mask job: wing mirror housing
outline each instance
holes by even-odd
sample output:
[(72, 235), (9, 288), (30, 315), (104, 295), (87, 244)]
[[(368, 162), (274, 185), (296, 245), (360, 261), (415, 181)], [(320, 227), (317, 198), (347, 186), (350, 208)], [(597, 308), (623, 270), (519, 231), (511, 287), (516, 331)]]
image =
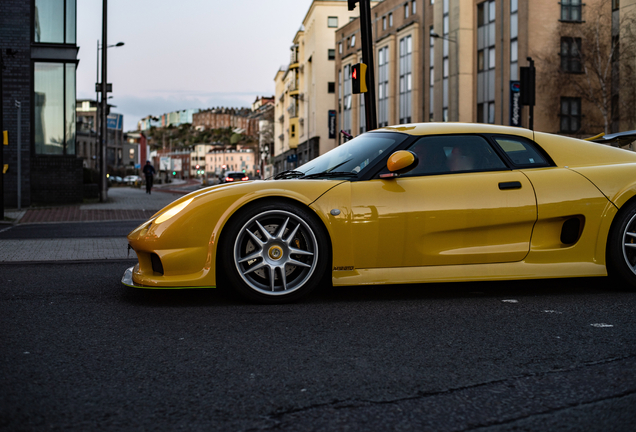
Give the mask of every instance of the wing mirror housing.
[(379, 178), (393, 178), (398, 176), (411, 170), (417, 166), (419, 162), (417, 155), (411, 151), (405, 150), (401, 150), (393, 153), (387, 160), (387, 168), (391, 173), (381, 174)]

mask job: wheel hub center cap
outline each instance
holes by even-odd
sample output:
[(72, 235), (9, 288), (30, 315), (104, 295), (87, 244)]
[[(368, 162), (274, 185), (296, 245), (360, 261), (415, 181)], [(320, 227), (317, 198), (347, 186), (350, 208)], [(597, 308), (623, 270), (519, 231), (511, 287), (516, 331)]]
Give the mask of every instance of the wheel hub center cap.
[(283, 251), (281, 247), (279, 246), (271, 246), (268, 251), (268, 255), (271, 259), (276, 260), (277, 260), (281, 259), (283, 255)]

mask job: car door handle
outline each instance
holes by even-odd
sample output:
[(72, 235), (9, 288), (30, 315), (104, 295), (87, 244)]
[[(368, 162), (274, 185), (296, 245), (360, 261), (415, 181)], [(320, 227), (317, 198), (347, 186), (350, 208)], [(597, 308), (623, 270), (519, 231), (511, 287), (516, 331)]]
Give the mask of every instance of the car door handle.
[(500, 190), (519, 189), (522, 187), (521, 182), (517, 181), (512, 181), (510, 182), (500, 182), (499, 184), (499, 188)]

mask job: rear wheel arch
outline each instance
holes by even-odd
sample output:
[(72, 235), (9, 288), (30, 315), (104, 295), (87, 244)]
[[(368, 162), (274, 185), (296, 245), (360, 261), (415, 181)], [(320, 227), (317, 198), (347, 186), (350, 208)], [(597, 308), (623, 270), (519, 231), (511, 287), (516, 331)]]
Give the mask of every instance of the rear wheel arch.
[(636, 246), (632, 247), (625, 245), (629, 243), (636, 245), (636, 235), (631, 235), (627, 233), (636, 233), (636, 196), (631, 196), (619, 209), (612, 221), (608, 236), (606, 251), (606, 265), (608, 273), (611, 277), (621, 280), (629, 284), (632, 288), (636, 287)]

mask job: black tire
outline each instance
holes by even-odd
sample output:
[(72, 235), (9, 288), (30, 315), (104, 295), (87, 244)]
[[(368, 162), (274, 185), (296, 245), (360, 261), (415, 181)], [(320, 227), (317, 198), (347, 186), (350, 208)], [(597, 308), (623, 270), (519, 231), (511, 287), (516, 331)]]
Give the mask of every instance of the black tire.
[(326, 231), (320, 220), (309, 210), (297, 205), (282, 201), (270, 201), (265, 204), (250, 205), (240, 211), (223, 230), (222, 240), (219, 246), (220, 258), (227, 281), (243, 298), (255, 302), (267, 304), (293, 302), (305, 296), (318, 286), (328, 269), (328, 265), (331, 261), (330, 244)]
[(614, 221), (610, 230), (607, 246), (606, 263), (609, 276), (619, 281), (627, 284), (630, 289), (636, 288), (636, 202), (633, 202), (621, 208)]

